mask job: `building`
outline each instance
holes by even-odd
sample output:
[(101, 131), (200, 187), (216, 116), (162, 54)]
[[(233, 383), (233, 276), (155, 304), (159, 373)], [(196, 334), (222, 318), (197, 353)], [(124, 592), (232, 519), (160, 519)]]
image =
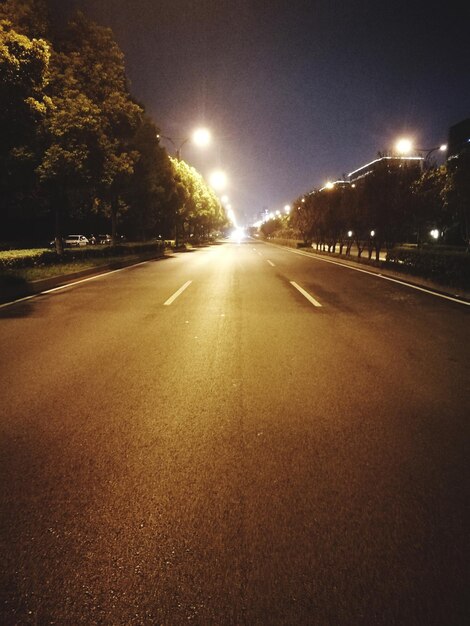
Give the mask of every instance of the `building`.
[(449, 129), (447, 158), (450, 159), (457, 157), (462, 152), (466, 150), (470, 150), (470, 117), (454, 125)]
[(423, 164), (423, 158), (416, 156), (383, 156), (368, 163), (348, 174), (348, 179), (351, 184), (354, 184), (358, 181), (365, 178), (378, 168), (383, 166), (384, 162), (388, 164), (389, 169), (393, 169), (405, 167), (416, 167), (418, 173), (420, 172)]

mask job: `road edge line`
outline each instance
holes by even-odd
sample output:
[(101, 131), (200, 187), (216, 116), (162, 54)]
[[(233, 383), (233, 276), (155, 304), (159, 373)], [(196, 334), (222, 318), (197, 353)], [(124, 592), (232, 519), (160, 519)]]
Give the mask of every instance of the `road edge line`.
[(355, 267), (335, 260), (327, 259), (313, 253), (304, 252), (269, 242), (264, 242), (269, 245), (300, 255), (310, 258), (316, 261), (321, 261), (343, 267), (355, 271), (364, 273), (375, 277), (393, 282), (416, 290), (460, 304), (470, 306), (470, 301), (464, 300), (444, 294), (404, 281), (382, 274)]

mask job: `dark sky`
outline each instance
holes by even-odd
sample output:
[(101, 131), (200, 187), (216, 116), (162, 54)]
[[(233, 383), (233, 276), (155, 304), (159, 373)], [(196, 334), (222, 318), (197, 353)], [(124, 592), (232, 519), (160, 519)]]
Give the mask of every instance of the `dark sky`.
[(470, 116), (470, 5), (465, 2), (406, 2), (270, 0), (60, 0), (61, 7), (81, 7), (91, 18), (112, 28), (124, 53), (133, 95), (141, 101), (165, 135), (185, 138), (196, 125), (205, 124), (213, 130), (214, 144), (202, 154), (188, 144), (181, 155), (205, 175), (220, 165), (230, 177), (229, 195), (239, 219), (250, 218), (264, 208), (279, 209), (300, 194), (351, 171), (376, 157), (378, 151), (390, 149), (398, 135), (412, 135), (419, 147), (428, 148), (446, 141), (449, 126)]

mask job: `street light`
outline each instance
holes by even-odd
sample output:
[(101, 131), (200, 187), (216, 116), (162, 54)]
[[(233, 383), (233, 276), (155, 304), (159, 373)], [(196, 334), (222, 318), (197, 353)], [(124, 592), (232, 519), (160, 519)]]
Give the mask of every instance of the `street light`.
[(425, 164), (428, 163), (430, 155), (434, 152), (437, 151), (445, 152), (447, 149), (447, 145), (443, 144), (430, 148), (415, 148), (411, 139), (407, 138), (401, 138), (396, 142), (395, 147), (396, 151), (400, 154), (406, 155), (412, 152), (424, 152), (425, 154), (422, 163), (424, 168)]
[(211, 143), (211, 135), (210, 131), (206, 128), (197, 128), (193, 133), (192, 137), (193, 143), (198, 146), (203, 148), (207, 146)]
[(221, 170), (216, 170), (210, 174), (209, 181), (211, 185), (214, 189), (218, 191), (224, 189), (227, 185), (227, 177), (226, 173)]
[(177, 161), (181, 160), (181, 149), (188, 141), (192, 140), (193, 143), (199, 147), (203, 148), (207, 146), (211, 141), (211, 135), (210, 131), (206, 128), (196, 128), (190, 136), (184, 139), (178, 138), (172, 138), (166, 135), (157, 135), (157, 138), (162, 138), (168, 140), (172, 145), (175, 150), (175, 154)]

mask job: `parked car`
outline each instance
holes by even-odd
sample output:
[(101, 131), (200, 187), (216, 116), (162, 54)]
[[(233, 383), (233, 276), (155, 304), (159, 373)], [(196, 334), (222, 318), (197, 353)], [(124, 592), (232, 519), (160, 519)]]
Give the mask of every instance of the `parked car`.
[(111, 235), (107, 234), (103, 235), (101, 234), (99, 235), (98, 236), (98, 242), (101, 244), (105, 244), (109, 245), (112, 243), (112, 239)]
[(89, 241), (87, 237), (83, 235), (67, 235), (64, 242), (66, 246), (74, 247), (85, 246), (89, 244)]

